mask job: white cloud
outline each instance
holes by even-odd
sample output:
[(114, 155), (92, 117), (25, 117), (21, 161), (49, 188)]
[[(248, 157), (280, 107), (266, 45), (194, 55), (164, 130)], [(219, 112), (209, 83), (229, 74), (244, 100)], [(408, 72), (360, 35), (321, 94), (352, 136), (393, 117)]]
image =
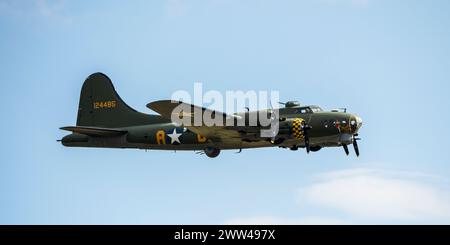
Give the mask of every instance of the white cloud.
[(432, 176), (416, 172), (392, 171), (369, 169), (352, 169), (348, 170), (332, 172), (320, 175), (319, 176), (320, 181), (300, 190), (297, 199), (302, 202), (306, 200), (311, 203), (338, 210), (358, 218), (362, 218), (374, 221), (392, 220), (405, 221), (448, 220), (450, 217), (450, 192), (428, 184), (426, 178), (435, 178)]
[[(449, 183), (439, 176), (416, 172), (388, 170), (384, 169), (358, 168), (327, 172), (313, 176), (312, 183), (299, 189), (295, 195), (296, 203), (299, 207), (299, 213), (308, 214), (304, 216), (296, 217), (259, 216), (243, 218), (234, 218), (226, 221), (225, 224), (389, 224), (394, 223), (407, 224), (416, 223), (414, 224), (450, 223), (450, 190), (441, 188)], [(315, 217), (315, 213), (320, 214)]]

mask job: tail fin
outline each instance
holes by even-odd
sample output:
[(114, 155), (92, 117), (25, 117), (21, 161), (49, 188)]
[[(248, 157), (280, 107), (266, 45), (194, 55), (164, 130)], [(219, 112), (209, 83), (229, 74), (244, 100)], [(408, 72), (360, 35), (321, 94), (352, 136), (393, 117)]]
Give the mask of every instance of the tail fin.
[(120, 97), (115, 90), (111, 80), (105, 75), (101, 73), (94, 73), (87, 78), (84, 83), (82, 88), (80, 97), (77, 121), (77, 126), (85, 126), (111, 128), (116, 128), (148, 124), (156, 123), (164, 120), (160, 116), (154, 115), (150, 115), (138, 112), (127, 105)]

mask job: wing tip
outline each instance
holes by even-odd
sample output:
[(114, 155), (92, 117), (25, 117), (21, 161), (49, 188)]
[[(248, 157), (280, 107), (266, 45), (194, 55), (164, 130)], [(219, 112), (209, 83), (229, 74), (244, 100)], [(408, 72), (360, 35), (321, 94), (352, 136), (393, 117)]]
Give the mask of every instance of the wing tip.
[(154, 101), (147, 104), (146, 107), (150, 109), (154, 110), (158, 108), (158, 106), (162, 106), (160, 105), (168, 103), (171, 104), (179, 104), (183, 103), (182, 101), (174, 100), (156, 100), (158, 101)]

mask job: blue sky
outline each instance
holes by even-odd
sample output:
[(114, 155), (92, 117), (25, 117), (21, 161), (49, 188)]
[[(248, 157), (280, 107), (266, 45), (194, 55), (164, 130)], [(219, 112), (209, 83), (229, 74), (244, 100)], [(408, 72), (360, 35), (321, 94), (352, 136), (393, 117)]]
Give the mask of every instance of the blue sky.
[[(0, 224), (222, 224), (251, 223), (301, 224), (450, 224), (450, 174), (448, 144), (450, 58), (450, 1), (354, 0), (257, 1), (206, 0), (202, 1), (93, 1), (16, 1), (0, 0), (0, 106), (3, 116), (0, 122), (2, 130), (0, 176)], [(214, 160), (188, 152), (66, 148), (55, 142), (66, 134), (58, 127), (75, 124), (81, 84), (90, 73), (102, 71), (112, 79), (119, 94), (131, 106), (143, 112), (150, 112), (145, 106), (148, 102), (169, 98), (175, 90), (193, 91), (194, 82), (202, 82), (205, 90), (279, 90), (281, 100), (298, 100), (305, 104), (317, 104), (326, 109), (345, 107), (364, 118), (364, 125), (360, 133), (361, 158), (346, 157), (342, 149), (327, 149), (308, 155), (303, 151), (294, 152), (277, 148), (245, 150), (239, 155), (227, 150)]]

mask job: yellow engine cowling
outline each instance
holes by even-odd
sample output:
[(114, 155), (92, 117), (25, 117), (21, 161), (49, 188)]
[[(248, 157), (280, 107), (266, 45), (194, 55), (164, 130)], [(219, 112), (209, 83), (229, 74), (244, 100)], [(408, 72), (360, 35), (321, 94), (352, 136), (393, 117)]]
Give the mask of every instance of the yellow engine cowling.
[(303, 140), (304, 138), (304, 132), (302, 128), (302, 123), (304, 123), (304, 119), (300, 118), (293, 118), (291, 119), (287, 119), (284, 121), (280, 122), (279, 127), (279, 131), (278, 136), (281, 137), (291, 138)]

